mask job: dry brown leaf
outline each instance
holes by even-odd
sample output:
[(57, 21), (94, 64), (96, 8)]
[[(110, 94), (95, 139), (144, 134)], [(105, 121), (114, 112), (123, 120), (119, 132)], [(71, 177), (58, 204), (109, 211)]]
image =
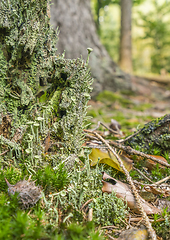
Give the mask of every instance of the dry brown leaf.
[[(102, 181), (103, 185), (102, 190), (104, 192), (110, 193), (113, 191), (115, 192), (117, 197), (123, 199), (126, 203), (127, 201), (127, 206), (132, 210), (137, 213), (139, 213), (138, 207), (135, 199), (131, 191), (131, 188), (126, 184), (109, 176), (109, 175), (104, 172), (103, 175), (103, 179), (108, 181), (109, 180), (111, 182)], [(147, 202), (142, 198), (140, 197), (141, 202), (144, 210), (148, 215), (153, 214), (160, 213), (160, 210)]]
[(166, 197), (170, 196), (170, 191), (169, 186), (165, 187), (167, 186), (160, 186), (162, 185), (155, 187), (157, 186), (153, 186), (152, 185), (148, 186), (144, 186), (144, 190), (146, 190), (148, 192), (152, 193), (156, 195), (163, 195), (161, 196)]
[(170, 201), (165, 199), (158, 199), (156, 202), (156, 206), (160, 209), (165, 209), (166, 208), (169, 213), (170, 211)]
[[(149, 168), (147, 169), (151, 171), (158, 163), (150, 159), (146, 159), (145, 162), (146, 160), (146, 167)], [(155, 155), (151, 155), (147, 154), (150, 156), (162, 161), (166, 163), (168, 163), (166, 159), (164, 157)], [(136, 159), (136, 161), (143, 161), (144, 157), (142, 156), (138, 156)], [(134, 159), (132, 157), (132, 155), (128, 155), (129, 160), (130, 159)], [(164, 168), (166, 167), (160, 164), (159, 165), (160, 168)]]
[[(154, 160), (146, 159), (146, 167), (151, 171), (153, 168), (154, 167), (156, 166), (157, 162), (152, 161)], [(155, 155), (151, 155), (149, 156), (155, 157), (155, 158), (164, 162), (168, 163), (166, 159), (164, 157)], [(159, 165), (160, 168), (164, 168), (166, 167), (160, 164)]]

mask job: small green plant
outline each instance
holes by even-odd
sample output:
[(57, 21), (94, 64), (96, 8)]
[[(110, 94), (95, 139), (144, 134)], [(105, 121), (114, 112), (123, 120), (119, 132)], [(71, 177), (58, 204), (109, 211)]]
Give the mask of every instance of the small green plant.
[(46, 193), (58, 191), (62, 190), (64, 186), (68, 183), (68, 174), (65, 168), (64, 169), (64, 164), (59, 164), (59, 167), (55, 170), (50, 166), (48, 166), (37, 171), (35, 177), (34, 175), (34, 179), (36, 179), (36, 183), (43, 187), (43, 189)]
[[(169, 240), (170, 238), (170, 212), (167, 211), (167, 209), (164, 209), (162, 215), (163, 216), (157, 216), (159, 215), (154, 216), (154, 220), (153, 227), (155, 228), (157, 235), (161, 237), (161, 238), (165, 240)], [(164, 221), (155, 221), (160, 219), (158, 218), (160, 218), (163, 217), (164, 219)]]
[(161, 153), (161, 149), (157, 147), (154, 147), (153, 149), (153, 143), (150, 147), (150, 151), (154, 152), (153, 153), (153, 155), (160, 155)]
[(34, 211), (34, 216), (30, 217), (28, 216), (27, 212), (26, 212), (19, 210), (17, 202), (17, 196), (13, 195), (11, 200), (6, 195), (1, 193), (0, 198), (0, 239), (10, 240), (13, 239), (23, 239), (27, 240), (32, 239), (39, 239), (48, 235), (45, 233), (45, 229), (42, 222), (43, 216), (43, 211), (39, 208), (37, 208), (39, 209)]
[(3, 192), (7, 192), (7, 185), (5, 181), (5, 177), (10, 183), (11, 184), (15, 184), (22, 179), (23, 179), (24, 176), (22, 170), (11, 166), (12, 167), (6, 167), (2, 170), (0, 170), (0, 193), (1, 191)]
[(162, 179), (163, 175), (162, 171), (163, 173), (163, 169), (161, 170), (158, 163), (157, 165), (156, 163), (156, 165), (152, 171), (152, 178), (156, 181), (158, 181)]
[(65, 239), (70, 240), (79, 240), (79, 239), (83, 240), (87, 239), (94, 240), (102, 240), (103, 238), (103, 236), (100, 236), (98, 230), (96, 233), (95, 228), (95, 227), (93, 223), (94, 222), (90, 222), (85, 225), (80, 225), (73, 223), (68, 226), (66, 231), (65, 232), (64, 237), (65, 235)]
[(169, 160), (169, 152), (165, 151), (163, 155), (163, 157), (167, 160)]

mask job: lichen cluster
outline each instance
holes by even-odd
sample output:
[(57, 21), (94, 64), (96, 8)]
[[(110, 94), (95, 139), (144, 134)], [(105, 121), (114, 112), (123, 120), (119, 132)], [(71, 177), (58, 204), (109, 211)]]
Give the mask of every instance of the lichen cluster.
[(155, 119), (148, 123), (144, 125), (144, 127), (138, 130), (137, 134), (136, 134), (126, 141), (125, 140), (125, 144), (130, 146), (135, 149), (142, 151), (146, 153), (153, 154), (155, 149), (159, 149), (159, 154), (164, 154), (165, 152), (170, 150), (170, 146), (169, 142), (170, 136), (170, 131), (169, 127), (170, 123), (170, 115), (168, 114), (160, 118)]
[[(4, 116), (10, 118), (10, 127), (7, 134), (4, 136), (3, 132), (1, 133), (4, 137), (8, 136), (8, 140), (1, 139), (0, 143), (4, 150), (8, 148), (12, 157), (16, 158), (16, 148), (9, 144), (11, 140), (17, 142), (20, 153), (19, 157), (26, 158), (31, 165), (40, 160), (46, 146), (45, 141), (48, 135), (53, 143), (58, 142), (62, 144), (63, 153), (67, 155), (71, 153), (78, 153), (82, 144), (83, 130), (85, 122), (87, 103), (90, 97), (92, 80), (86, 63), (82, 59), (72, 60), (65, 59), (63, 55), (62, 56), (56, 55), (56, 43), (58, 34), (50, 26), (47, 8), (49, 4), (47, 0), (29, 1), (31, 0), (14, 0), (8, 1), (2, 0), (0, 4), (0, 101), (0, 125), (2, 126)], [(20, 137), (16, 137), (16, 133), (20, 130)], [(56, 149), (52, 148), (53, 154), (56, 154)]]

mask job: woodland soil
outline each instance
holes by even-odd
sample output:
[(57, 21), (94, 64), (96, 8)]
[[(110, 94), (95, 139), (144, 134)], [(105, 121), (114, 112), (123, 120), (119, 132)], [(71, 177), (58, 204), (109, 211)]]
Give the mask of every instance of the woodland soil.
[(109, 124), (112, 118), (118, 121), (121, 125), (124, 131), (127, 132), (127, 128), (131, 132), (135, 131), (138, 126), (146, 123), (152, 120), (152, 119), (161, 117), (170, 112), (170, 84), (169, 82), (165, 84), (160, 82), (151, 81), (143, 80), (139, 81), (139, 77), (133, 77), (133, 86), (134, 90), (137, 89), (137, 93), (123, 94), (120, 92), (115, 92), (119, 96), (117, 100), (111, 101), (107, 99), (100, 99), (100, 97), (98, 101), (89, 100), (88, 106), (89, 104), (88, 115), (92, 116), (91, 122), (92, 122), (91, 128), (95, 127), (98, 121), (100, 121), (104, 123)]

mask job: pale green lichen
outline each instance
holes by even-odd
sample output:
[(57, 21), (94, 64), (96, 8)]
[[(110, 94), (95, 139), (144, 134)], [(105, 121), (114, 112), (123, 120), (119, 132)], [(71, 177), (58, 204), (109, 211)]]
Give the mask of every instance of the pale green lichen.
[[(33, 122), (31, 126), (27, 128), (22, 138), (23, 157), (24, 161), (28, 160), (25, 166), (31, 166), (34, 162), (34, 156), (43, 155), (47, 148), (44, 144), (49, 132), (52, 142), (59, 142), (63, 149), (58, 151), (54, 146), (52, 150), (54, 155), (62, 152), (67, 155), (79, 152), (82, 143), (83, 133), (83, 129), (85, 125), (87, 103), (90, 98), (90, 94), (92, 81), (87, 64), (81, 59), (74, 60), (68, 59), (64, 59), (64, 56), (56, 56), (56, 51), (55, 47), (57, 39), (57, 34), (50, 26), (47, 14), (47, 0), (41, 0), (35, 1), (21, 0), (18, 5), (18, 0), (11, 0), (9, 5), (8, 1), (2, 0), (0, 7), (0, 64), (1, 68), (0, 77), (0, 87), (1, 109), (0, 116), (9, 114), (11, 121), (11, 128), (10, 130), (11, 140), (20, 126), (25, 125), (30, 121)], [(38, 164), (38, 158), (36, 158), (36, 164)]]

